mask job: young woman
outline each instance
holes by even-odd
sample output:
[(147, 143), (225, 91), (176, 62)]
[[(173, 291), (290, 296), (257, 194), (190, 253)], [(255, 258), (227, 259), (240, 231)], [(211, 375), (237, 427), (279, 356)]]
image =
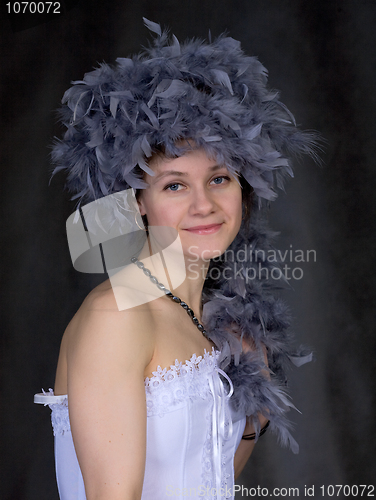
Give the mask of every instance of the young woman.
[[(256, 275), (255, 250), (268, 248), (267, 232), (261, 223), (262, 199), (275, 199), (274, 182), (280, 187), (283, 176), (291, 173), (287, 153), (314, 153), (314, 136), (298, 131), (285, 107), (266, 88), (265, 70), (255, 58), (245, 57), (235, 39), (221, 37), (209, 45), (197, 40), (181, 45), (174, 36), (171, 46), (157, 24), (145, 21), (148, 27), (158, 35), (153, 48), (131, 59), (119, 59), (116, 69), (103, 65), (72, 87), (64, 96), (63, 120), (68, 129), (63, 140), (55, 146), (54, 157), (59, 167), (69, 170), (68, 185), (82, 200), (91, 201), (134, 187), (138, 209), (131, 213), (141, 230), (143, 220), (147, 236), (142, 249), (88, 295), (63, 335), (53, 394), (37, 396), (36, 401), (51, 405), (55, 436), (56, 469), (60, 496), (63, 500), (161, 499), (182, 495), (203, 498), (234, 498), (234, 478), (240, 474), (258, 437), (269, 424), (296, 451), (296, 444), (287, 430), (286, 411), (291, 406), (280, 387), (285, 363), (293, 359), (286, 341), (288, 322), (283, 304), (270, 293), (273, 279)], [(158, 256), (163, 253), (163, 227), (173, 231), (179, 244), (168, 263)], [(278, 266), (264, 260), (263, 264), (275, 276)], [(120, 216), (115, 206), (109, 226)], [(184, 279), (175, 279), (183, 269)]]

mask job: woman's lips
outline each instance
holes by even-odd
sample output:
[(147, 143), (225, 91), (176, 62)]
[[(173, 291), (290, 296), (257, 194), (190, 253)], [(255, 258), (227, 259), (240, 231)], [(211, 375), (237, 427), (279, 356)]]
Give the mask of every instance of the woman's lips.
[(216, 224), (197, 226), (185, 229), (187, 231), (197, 234), (204, 234), (202, 235), (208, 234), (212, 234), (216, 232), (221, 228), (222, 224), (221, 222), (220, 224)]

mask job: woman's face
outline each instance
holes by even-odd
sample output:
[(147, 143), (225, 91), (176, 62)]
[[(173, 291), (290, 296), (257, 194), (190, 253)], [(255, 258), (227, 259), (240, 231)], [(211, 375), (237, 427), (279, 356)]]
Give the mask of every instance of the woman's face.
[(156, 173), (152, 176), (145, 174), (144, 180), (149, 184), (148, 188), (142, 190), (138, 198), (138, 202), (141, 215), (146, 215), (149, 226), (167, 226), (175, 228), (179, 234), (185, 256), (197, 256), (202, 259), (210, 259), (223, 254), (238, 233), (241, 224), (242, 214), (242, 190), (237, 180), (229, 172), (226, 166), (217, 164), (216, 160), (209, 159), (203, 149), (196, 149), (179, 158), (169, 159), (157, 156), (153, 158), (149, 164), (150, 168)]

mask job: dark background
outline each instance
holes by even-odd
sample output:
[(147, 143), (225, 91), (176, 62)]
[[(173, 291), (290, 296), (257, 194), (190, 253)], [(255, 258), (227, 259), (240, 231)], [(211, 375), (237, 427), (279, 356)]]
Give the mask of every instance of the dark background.
[(317, 360), (290, 373), (290, 385), (293, 401), (302, 413), (290, 413), (296, 428), (293, 433), (300, 445), (299, 456), (279, 447), (273, 434), (263, 436), (238, 483), (250, 487), (300, 487), (300, 496), (304, 496), (304, 486), (315, 486), (315, 498), (322, 498), (321, 484), (373, 484), (376, 476), (375, 387), (375, 234), (375, 182), (376, 2), (363, 0), (187, 0), (181, 3), (176, 0), (82, 0), (65, 4), (62, 15), (33, 27), (33, 20), (9, 19), (3, 1), (1, 15), (1, 171), (1, 380), (1, 459), (0, 498), (8, 500), (56, 500), (58, 496), (54, 476), (53, 443), (49, 409), (33, 404), (33, 393), (52, 387), (61, 336), (66, 326), (89, 290), (103, 278), (76, 273), (71, 264), (65, 233), (65, 221), (75, 207), (63, 190), (64, 176), (59, 174), (50, 184), (49, 146), (54, 135), (62, 135), (54, 112), (71, 80), (78, 80), (100, 61), (112, 62), (140, 50), (152, 38), (142, 22), (142, 15), (169, 28), (181, 40), (194, 36), (207, 37), (209, 28), (214, 37), (225, 31), (238, 40), (249, 55), (257, 55), (270, 72), (270, 86), (281, 90), (282, 101), (287, 104), (303, 128), (319, 130), (326, 140), (323, 169), (304, 159), (295, 167), (295, 179), (290, 181), (271, 210), (271, 226), (282, 233), (276, 245), (282, 249), (316, 250), (316, 262), (293, 264), (303, 269), (303, 279), (290, 281), (292, 289), (284, 294), (292, 308), (297, 342), (312, 346)]

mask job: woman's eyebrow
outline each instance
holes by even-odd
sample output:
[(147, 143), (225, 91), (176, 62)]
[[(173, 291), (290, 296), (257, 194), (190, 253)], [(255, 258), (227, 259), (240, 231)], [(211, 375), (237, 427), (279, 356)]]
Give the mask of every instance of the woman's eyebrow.
[[(158, 182), (159, 180), (163, 178), (171, 175), (176, 176), (181, 176), (179, 177), (190, 175), (186, 172), (184, 172), (173, 170), (169, 170), (163, 172), (159, 174), (153, 178), (154, 183)], [(222, 169), (223, 168), (227, 169), (228, 168), (224, 165), (214, 165), (210, 167), (207, 169), (211, 172)]]

